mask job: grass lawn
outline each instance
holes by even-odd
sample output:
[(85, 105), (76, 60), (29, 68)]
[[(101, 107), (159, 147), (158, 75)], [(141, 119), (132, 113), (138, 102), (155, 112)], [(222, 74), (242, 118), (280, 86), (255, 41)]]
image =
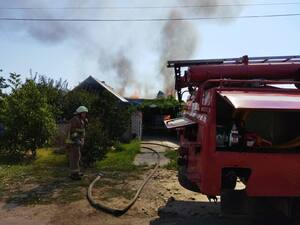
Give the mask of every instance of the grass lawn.
[[(81, 181), (72, 181), (68, 176), (69, 173), (67, 157), (63, 154), (56, 154), (50, 149), (39, 149), (37, 153), (37, 159), (33, 162), (21, 164), (12, 164), (0, 163), (0, 198), (4, 200), (8, 203), (13, 203), (25, 205), (36, 204), (46, 204), (54, 202), (59, 203), (67, 203), (85, 198), (86, 193), (86, 189), (91, 181), (99, 170), (104, 171), (108, 174), (108, 180), (96, 186), (100, 187), (109, 183), (111, 187), (120, 180), (120, 175), (124, 179), (132, 173), (130, 172), (136, 172), (138, 168), (132, 164), (135, 156), (139, 151), (140, 145), (139, 141), (135, 140), (128, 144), (121, 144), (113, 151), (109, 152), (103, 160), (96, 163), (96, 167), (84, 170), (86, 175)], [(118, 190), (111, 190), (116, 192)]]
[(170, 170), (177, 170), (178, 168), (177, 161), (178, 155), (177, 151), (167, 151), (166, 153), (165, 151), (165, 156), (170, 159), (170, 162), (165, 166), (163, 167)]
[(136, 170), (138, 167), (132, 164), (137, 153), (139, 153), (140, 149), (140, 142), (136, 140), (135, 140), (127, 144), (118, 145), (114, 151), (108, 152), (105, 158), (97, 163), (96, 166), (98, 170), (107, 171), (119, 171), (130, 172)]

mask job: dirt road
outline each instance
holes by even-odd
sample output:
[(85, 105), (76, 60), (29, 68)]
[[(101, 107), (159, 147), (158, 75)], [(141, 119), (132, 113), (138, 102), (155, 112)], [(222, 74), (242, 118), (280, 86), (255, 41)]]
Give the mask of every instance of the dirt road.
[[(178, 183), (175, 171), (171, 171), (164, 169), (159, 169), (159, 171), (145, 188), (136, 204), (124, 216), (117, 218), (91, 208), (86, 200), (82, 200), (68, 204), (54, 204), (46, 205), (24, 206), (2, 203), (0, 205), (0, 225), (199, 225), (247, 225), (258, 224), (257, 222), (253, 223), (247, 217), (225, 217), (220, 215), (220, 203), (208, 202), (206, 196), (185, 190)], [(105, 203), (112, 205), (121, 205), (126, 202), (125, 198), (115, 197)], [(133, 180), (128, 183), (134, 188), (142, 180), (142, 176), (140, 180)], [(101, 192), (105, 189), (99, 189), (94, 194), (101, 197)], [(274, 221), (271, 223), (264, 221), (259, 224), (276, 224)], [(284, 224), (280, 222), (276, 219), (277, 224)]]

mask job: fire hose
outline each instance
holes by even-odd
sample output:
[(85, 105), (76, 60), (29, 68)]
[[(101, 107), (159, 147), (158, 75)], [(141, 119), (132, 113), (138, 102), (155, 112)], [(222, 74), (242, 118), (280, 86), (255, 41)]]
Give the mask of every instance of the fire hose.
[[(92, 192), (94, 185), (103, 177), (103, 173), (99, 172), (96, 177), (90, 184), (88, 188), (87, 194), (87, 198), (91, 206), (98, 210), (100, 210), (107, 213), (117, 217), (122, 215), (124, 214), (134, 205), (142, 191), (145, 186), (157, 170), (159, 166), (160, 162), (160, 156), (158, 152), (154, 149), (149, 147), (143, 146), (140, 147), (152, 151), (155, 155), (156, 153), (156, 163), (154, 168), (150, 174), (146, 177), (138, 189), (135, 195), (125, 207), (120, 209), (114, 208), (109, 207), (100, 202), (96, 202), (93, 197)], [(166, 147), (170, 148), (174, 148), (173, 147), (166, 145), (155, 143), (143, 142), (140, 144), (154, 145)]]

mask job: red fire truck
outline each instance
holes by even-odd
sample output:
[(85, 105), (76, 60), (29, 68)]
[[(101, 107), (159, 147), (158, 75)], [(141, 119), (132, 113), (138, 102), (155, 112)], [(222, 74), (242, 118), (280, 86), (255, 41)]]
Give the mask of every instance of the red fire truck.
[(169, 61), (167, 66), (175, 69), (175, 86), (180, 100), (184, 92), (189, 92), (186, 107), (181, 118), (165, 121), (167, 128), (177, 128), (180, 138), (180, 147), (178, 163), (179, 167), (179, 181), (185, 188), (202, 193), (210, 197), (221, 196), (222, 201), (222, 193), (235, 189), (237, 181), (242, 182), (245, 186), (244, 190), (235, 193), (243, 194), (247, 197), (262, 197), (284, 203), (282, 207), (288, 215), (300, 196), (300, 89), (300, 56), (268, 57), (252, 57), (245, 56), (238, 58), (178, 61)]

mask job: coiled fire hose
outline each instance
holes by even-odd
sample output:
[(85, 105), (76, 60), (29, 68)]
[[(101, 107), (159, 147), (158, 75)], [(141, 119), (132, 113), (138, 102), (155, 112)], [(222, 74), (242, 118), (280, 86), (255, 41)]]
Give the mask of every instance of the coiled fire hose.
[[(117, 217), (122, 215), (126, 213), (134, 204), (137, 200), (140, 194), (147, 183), (157, 170), (159, 166), (160, 162), (160, 156), (158, 152), (152, 148), (144, 146), (141, 146), (141, 148), (147, 149), (153, 152), (157, 156), (157, 160), (154, 168), (151, 173), (147, 176), (138, 189), (135, 195), (131, 201), (123, 208), (121, 209), (111, 208), (99, 202), (96, 202), (93, 197), (92, 192), (95, 183), (99, 181), (103, 175), (101, 172), (97, 174), (96, 178), (91, 182), (88, 188), (87, 194), (87, 198), (91, 206), (98, 210), (100, 210), (107, 213)], [(173, 147), (161, 144), (155, 143), (146, 142), (142, 142), (141, 144), (154, 145), (166, 147), (170, 148), (174, 148)]]

